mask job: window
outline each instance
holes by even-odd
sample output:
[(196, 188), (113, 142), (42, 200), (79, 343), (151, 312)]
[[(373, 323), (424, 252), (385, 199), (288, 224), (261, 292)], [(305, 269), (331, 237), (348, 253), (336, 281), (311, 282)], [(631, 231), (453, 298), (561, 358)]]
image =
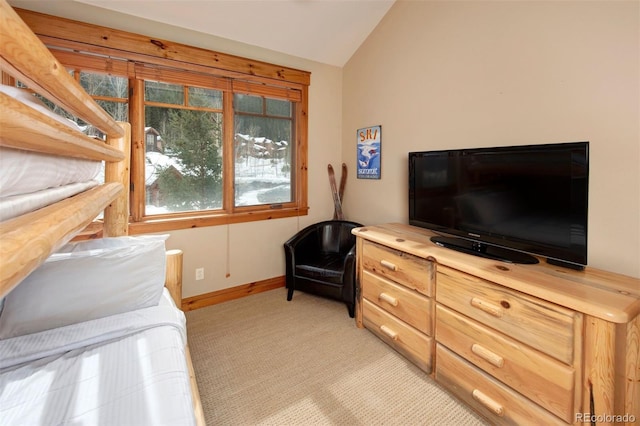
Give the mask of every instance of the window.
[(292, 116), (293, 104), (288, 101), (240, 94), (234, 96), (235, 126), (234, 130), (235, 206), (276, 205), (283, 203), (289, 203), (293, 200), (291, 174), (292, 165), (291, 144), (294, 126)]
[(145, 131), (147, 142), (152, 134), (155, 142), (151, 145), (146, 144), (145, 161), (145, 180), (146, 202), (144, 216), (180, 212), (197, 212), (209, 210), (220, 210), (223, 206), (222, 167), (223, 161), (223, 133), (222, 92), (214, 90), (150, 81), (144, 81)]
[(85, 71), (81, 71), (75, 74), (79, 76), (80, 83), (85, 90), (96, 99), (97, 103), (111, 115), (116, 121), (128, 121), (129, 116), (128, 111), (128, 79), (124, 77)]
[(59, 61), (67, 67), (100, 104), (118, 120), (129, 121), (132, 127), (130, 233), (159, 232), (175, 229), (303, 215), (307, 213), (307, 104), (310, 76), (308, 72), (165, 41), (151, 40), (145, 36), (109, 29), (107, 35), (104, 28), (66, 20), (63, 28), (55, 17), (22, 11), (45, 39)]
[[(88, 94), (92, 95), (98, 104), (110, 114), (116, 121), (129, 121), (128, 106), (128, 79), (124, 77), (109, 75), (101, 73), (81, 71), (77, 69), (71, 69), (67, 71), (78, 81)], [(86, 126), (86, 123), (40, 95), (35, 95), (40, 99), (54, 112), (68, 118), (81, 126)], [(83, 131), (91, 136), (102, 137), (96, 129), (86, 128)], [(21, 82), (17, 82), (17, 87), (27, 87)]]
[[(128, 79), (124, 77), (86, 71), (75, 70), (74, 74), (79, 81), (81, 85), (96, 101), (105, 110), (117, 121), (128, 121)], [(84, 132), (93, 137), (105, 138), (99, 130), (87, 125)]]

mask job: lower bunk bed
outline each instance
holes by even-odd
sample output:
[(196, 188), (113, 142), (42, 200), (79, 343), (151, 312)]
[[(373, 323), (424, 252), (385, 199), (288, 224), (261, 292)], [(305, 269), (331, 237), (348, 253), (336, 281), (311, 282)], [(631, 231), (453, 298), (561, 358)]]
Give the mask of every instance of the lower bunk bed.
[(175, 274), (165, 275), (164, 271), (175, 270), (171, 265), (181, 253), (173, 251), (165, 261), (164, 236), (140, 236), (111, 238), (70, 243), (51, 256), (23, 282), (6, 297), (0, 318), (0, 424), (15, 425), (109, 424), (126, 425), (189, 425), (204, 424), (197, 389), (192, 383), (193, 373), (188, 352), (185, 317), (171, 296), (170, 288), (174, 285)]

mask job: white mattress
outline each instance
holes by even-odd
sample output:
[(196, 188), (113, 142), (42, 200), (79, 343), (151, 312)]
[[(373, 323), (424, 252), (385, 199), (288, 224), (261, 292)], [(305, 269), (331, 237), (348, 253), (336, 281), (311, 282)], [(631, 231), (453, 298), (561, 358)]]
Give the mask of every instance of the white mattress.
[(21, 194), (0, 198), (0, 221), (4, 221), (41, 208), (89, 189), (99, 184), (98, 180), (92, 180), (86, 182), (74, 183), (58, 187), (45, 189), (27, 194)]
[(32, 193), (44, 189), (66, 185), (73, 183), (89, 181), (95, 179), (102, 167), (102, 162), (56, 156), (7, 148), (0, 148), (0, 197), (6, 197), (21, 194)]
[(47, 331), (0, 341), (0, 424), (59, 425), (190, 425), (195, 423), (185, 351), (186, 338), (184, 314), (165, 299), (160, 305)]
[[(31, 194), (46, 189), (59, 187), (75, 183), (86, 182), (96, 179), (102, 168), (102, 162), (75, 158), (70, 158), (8, 148), (0, 146), (0, 205), (10, 201), (4, 198), (24, 194)], [(80, 132), (81, 130), (75, 123), (51, 111), (38, 99), (25, 90), (0, 84), (0, 91), (74, 129)], [(66, 195), (54, 201), (68, 197)]]

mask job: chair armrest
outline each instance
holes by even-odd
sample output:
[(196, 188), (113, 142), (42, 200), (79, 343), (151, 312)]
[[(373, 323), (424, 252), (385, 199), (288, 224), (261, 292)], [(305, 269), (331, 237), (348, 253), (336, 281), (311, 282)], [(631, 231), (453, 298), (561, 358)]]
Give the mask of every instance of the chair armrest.
[(355, 266), (356, 260), (356, 245), (354, 244), (347, 254), (344, 260), (343, 275), (343, 300), (346, 302), (353, 303), (355, 302), (356, 280)]
[(346, 255), (344, 261), (345, 270), (350, 264), (353, 265), (355, 264), (356, 254), (356, 246), (355, 243)]
[[(294, 269), (297, 262), (303, 261), (304, 253), (315, 251), (310, 249), (311, 246), (317, 246), (316, 238), (317, 232), (317, 225), (310, 225), (300, 231), (284, 243), (286, 274), (288, 279), (292, 279), (294, 274)], [(298, 253), (298, 259), (295, 258)]]

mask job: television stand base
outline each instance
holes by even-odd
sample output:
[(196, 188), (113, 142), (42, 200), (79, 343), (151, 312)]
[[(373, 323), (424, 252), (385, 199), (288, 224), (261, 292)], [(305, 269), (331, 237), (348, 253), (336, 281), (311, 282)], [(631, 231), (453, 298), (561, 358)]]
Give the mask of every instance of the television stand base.
[(434, 236), (430, 240), (440, 246), (473, 255), (500, 261), (519, 264), (533, 264), (540, 263), (538, 259), (531, 255), (513, 250), (506, 249), (494, 246), (454, 237)]
[(547, 258), (547, 263), (553, 265), (568, 268), (575, 270), (582, 271), (585, 269), (585, 265), (576, 264), (559, 260), (550, 258)]

